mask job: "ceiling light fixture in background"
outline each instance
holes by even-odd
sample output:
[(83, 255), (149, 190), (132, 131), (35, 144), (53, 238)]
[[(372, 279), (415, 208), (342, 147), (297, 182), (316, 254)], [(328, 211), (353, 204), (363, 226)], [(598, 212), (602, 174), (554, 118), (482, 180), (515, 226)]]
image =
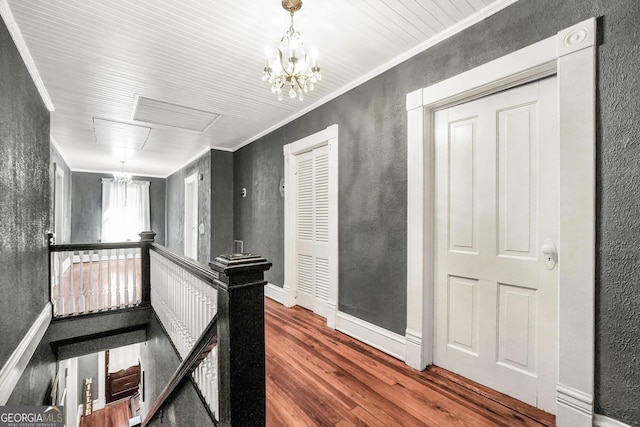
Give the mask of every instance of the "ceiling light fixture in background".
[(282, 0), (282, 7), (290, 12), (291, 20), (290, 27), (282, 38), (279, 46), (275, 55), (267, 54), (267, 65), (264, 69), (262, 80), (270, 82), (272, 92), (277, 94), (279, 100), (283, 100), (283, 89), (289, 88), (289, 97), (294, 98), (298, 97), (302, 101), (306, 92), (314, 90), (314, 84), (321, 79), (320, 69), (316, 64), (316, 59), (305, 50), (299, 32), (294, 30), (293, 21), (294, 12), (298, 11), (302, 6), (302, 0)]
[(115, 184), (120, 185), (126, 185), (132, 182), (132, 178), (130, 174), (124, 172), (124, 166), (125, 162), (126, 161), (122, 160), (120, 161), (121, 165), (121, 171), (119, 172), (114, 172), (113, 175), (113, 179)]

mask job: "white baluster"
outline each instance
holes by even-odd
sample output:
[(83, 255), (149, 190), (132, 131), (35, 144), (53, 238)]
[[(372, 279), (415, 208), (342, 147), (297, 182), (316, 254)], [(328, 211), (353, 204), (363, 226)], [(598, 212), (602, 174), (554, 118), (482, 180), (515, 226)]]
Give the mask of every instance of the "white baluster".
[(74, 276), (73, 271), (73, 259), (74, 255), (73, 251), (68, 253), (70, 261), (69, 272), (69, 280), (68, 284), (69, 290), (69, 295), (70, 301), (68, 314), (73, 314), (76, 310), (76, 296), (75, 292), (73, 276)]
[(83, 258), (84, 254), (84, 251), (79, 251), (79, 261), (78, 265), (79, 271), (79, 300), (78, 313), (82, 313), (86, 312), (85, 288), (84, 285), (84, 262)]
[(133, 284), (133, 292), (132, 290), (133, 297), (132, 295), (133, 304), (137, 306), (141, 302), (138, 298), (137, 291), (137, 284), (138, 286), (137, 279), (137, 260), (136, 255), (140, 252), (140, 248), (133, 251), (132, 259), (133, 261), (132, 267), (133, 266), (132, 280)]
[(113, 283), (111, 269), (111, 250), (106, 250), (107, 258), (107, 290), (108, 296), (107, 301), (108, 305), (107, 306), (107, 310), (111, 310), (113, 303)]
[(189, 328), (189, 306), (190, 302), (189, 297), (189, 293), (186, 275), (185, 271), (181, 269), (181, 287), (182, 299), (183, 303), (181, 309), (181, 320), (185, 334), (184, 339), (184, 345), (185, 355), (189, 352), (192, 339), (191, 332)]
[(62, 317), (65, 313), (64, 285), (63, 276), (63, 266), (62, 257), (60, 253), (56, 253), (57, 264), (58, 266), (57, 275), (58, 293), (59, 291), (58, 299), (59, 303), (58, 308), (58, 315)]
[(188, 350), (189, 332), (185, 321), (186, 317), (187, 296), (185, 290), (184, 272), (181, 269), (179, 272), (179, 282), (180, 302), (181, 300), (180, 309), (180, 313), (179, 320), (182, 330), (183, 335), (182, 338), (182, 345), (183, 351), (185, 354)]
[(134, 268), (129, 266), (130, 261), (129, 256), (131, 253), (131, 249), (124, 249), (124, 277), (126, 277), (126, 286), (124, 291), (125, 305), (127, 307), (131, 307), (133, 304), (133, 299), (131, 295), (131, 283), (133, 278), (129, 276), (129, 270)]
[(89, 251), (89, 275), (88, 284), (89, 288), (88, 307), (89, 312), (93, 312), (95, 308), (94, 301), (94, 293), (95, 285), (93, 279), (93, 251)]
[(104, 306), (103, 276), (103, 251), (99, 250), (97, 253), (98, 261), (98, 301), (97, 310), (101, 312)]

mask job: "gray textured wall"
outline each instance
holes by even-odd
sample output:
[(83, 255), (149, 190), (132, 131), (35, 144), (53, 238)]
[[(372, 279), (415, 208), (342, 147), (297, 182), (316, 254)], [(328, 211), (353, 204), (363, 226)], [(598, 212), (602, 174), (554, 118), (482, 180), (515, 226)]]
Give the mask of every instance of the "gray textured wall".
[(175, 253), (184, 255), (184, 218), (185, 202), (184, 179), (196, 173), (201, 174), (203, 178), (198, 180), (198, 223), (204, 224), (204, 234), (198, 234), (198, 261), (205, 263), (210, 260), (211, 229), (210, 225), (211, 189), (211, 157), (209, 151), (196, 160), (169, 176), (166, 181), (167, 213), (167, 241), (166, 246)]
[(211, 205), (210, 209), (211, 215), (211, 236), (210, 255), (212, 259), (221, 254), (232, 253), (234, 248), (233, 243), (233, 195), (234, 191), (233, 182), (233, 153), (216, 150), (211, 150)]
[(0, 368), (7, 361), (45, 306), (48, 300), (48, 252), (45, 234), (50, 228), (51, 202), (51, 173), (49, 137), (49, 114), (2, 20), (0, 20), (0, 295)]
[[(268, 136), (239, 150), (234, 153), (234, 239), (244, 241), (244, 251), (261, 255), (274, 264), (265, 274), (265, 280), (279, 286), (283, 286), (284, 228), (284, 200), (279, 191), (280, 180), (284, 177), (284, 167), (282, 145), (298, 139), (291, 134), (306, 136), (305, 128), (309, 123), (297, 121), (293, 124), (300, 123), (302, 128), (291, 125), (277, 130)], [(241, 188), (247, 188), (247, 197), (241, 197)], [(323, 129), (323, 127), (318, 127), (308, 133)]]
[[(283, 205), (277, 194), (277, 184), (283, 173), (282, 146), (334, 124), (339, 124), (340, 152), (339, 180), (340, 310), (401, 334), (406, 326), (406, 128), (405, 94), (455, 75), (548, 37), (569, 26), (594, 16), (600, 17), (601, 42), (598, 50), (597, 247), (596, 391), (595, 404), (597, 412), (636, 426), (640, 424), (640, 237), (640, 198), (638, 192), (640, 181), (640, 85), (638, 77), (640, 65), (640, 4), (637, 0), (521, 0), (506, 9), (390, 70), (236, 152), (234, 156), (234, 238), (245, 240), (245, 249), (265, 256), (274, 263), (267, 280), (282, 286), (283, 240)], [(250, 195), (243, 200), (238, 194), (241, 187), (247, 187)]]
[[(72, 172), (71, 183), (71, 207), (70, 212), (71, 243), (91, 243), (100, 242), (101, 234), (102, 200), (102, 178), (113, 178), (112, 174), (77, 172)], [(149, 181), (150, 215), (151, 227), (156, 233), (156, 242), (164, 245), (165, 239), (165, 190), (166, 184), (165, 179), (139, 176), (133, 176), (132, 179)]]
[(198, 260), (203, 263), (207, 263), (218, 255), (233, 252), (233, 153), (216, 150), (211, 150), (199, 158), (167, 178), (167, 247), (177, 254), (184, 254), (184, 179), (196, 172), (202, 175), (202, 179), (198, 181), (198, 211), (199, 223), (204, 224), (205, 233), (199, 235), (198, 248)]

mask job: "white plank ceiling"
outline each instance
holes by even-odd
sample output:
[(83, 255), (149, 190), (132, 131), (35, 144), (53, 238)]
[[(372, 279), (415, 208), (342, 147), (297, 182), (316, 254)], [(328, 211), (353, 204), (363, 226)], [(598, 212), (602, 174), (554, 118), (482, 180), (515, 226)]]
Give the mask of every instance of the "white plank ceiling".
[[(267, 45), (275, 47), (289, 25), (289, 16), (277, 0), (1, 0), (10, 10), (55, 107), (51, 115), (51, 134), (73, 171), (119, 171), (122, 159), (126, 161), (125, 171), (152, 176), (168, 176), (210, 147), (233, 151), (280, 125), (329, 100), (356, 84), (380, 72), (449, 31), (514, 1), (504, 0), (306, 0), (294, 19), (295, 27), (301, 34), (307, 48), (316, 47), (324, 79), (302, 101), (286, 98), (280, 102), (261, 79)], [(205, 131), (201, 132), (133, 120), (134, 105), (139, 96), (220, 115)], [(111, 121), (151, 128), (146, 139), (140, 143), (105, 144), (97, 142), (93, 118), (100, 122)]]

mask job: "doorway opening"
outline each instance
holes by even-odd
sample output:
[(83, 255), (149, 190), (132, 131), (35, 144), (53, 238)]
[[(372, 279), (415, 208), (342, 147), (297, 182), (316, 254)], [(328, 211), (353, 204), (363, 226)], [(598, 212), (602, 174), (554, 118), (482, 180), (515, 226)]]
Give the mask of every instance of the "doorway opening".
[(196, 173), (184, 179), (185, 197), (185, 208), (184, 255), (195, 260), (198, 260), (198, 188), (197, 173)]

